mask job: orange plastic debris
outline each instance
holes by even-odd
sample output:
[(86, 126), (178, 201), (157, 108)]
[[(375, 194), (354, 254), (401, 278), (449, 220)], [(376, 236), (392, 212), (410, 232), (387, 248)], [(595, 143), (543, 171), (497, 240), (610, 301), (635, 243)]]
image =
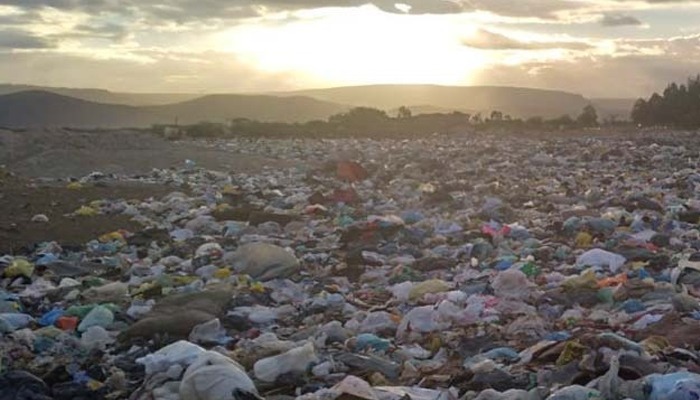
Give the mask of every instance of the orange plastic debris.
[(342, 161), (337, 163), (337, 177), (341, 180), (350, 182), (354, 182), (361, 181), (365, 179), (369, 176), (368, 172), (359, 164), (355, 162), (349, 161)]
[(79, 321), (80, 320), (76, 317), (66, 316), (61, 316), (56, 322), (56, 327), (57, 327), (62, 330), (67, 331), (73, 331), (77, 328)]
[(610, 287), (614, 287), (623, 284), (628, 281), (628, 277), (626, 273), (622, 273), (612, 277), (605, 278), (597, 282), (598, 288)]

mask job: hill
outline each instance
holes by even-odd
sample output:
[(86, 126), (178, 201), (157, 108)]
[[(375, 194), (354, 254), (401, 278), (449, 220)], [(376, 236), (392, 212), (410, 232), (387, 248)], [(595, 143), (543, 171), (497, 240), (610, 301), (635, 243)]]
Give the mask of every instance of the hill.
[(9, 127), (57, 127), (61, 126), (82, 127), (130, 127), (147, 126), (153, 123), (165, 122), (162, 118), (135, 107), (120, 105), (96, 103), (44, 91), (26, 91), (0, 96), (0, 126)]
[(599, 116), (602, 118), (609, 118), (613, 117), (618, 120), (629, 120), (633, 106), (636, 100), (637, 99), (625, 98), (594, 98), (590, 100), (594, 106), (598, 111)]
[(193, 99), (202, 95), (187, 93), (129, 93), (113, 92), (101, 89), (81, 88), (66, 88), (28, 85), (0, 84), (0, 95), (16, 93), (26, 91), (40, 91), (49, 92), (61, 95), (98, 103), (138, 106), (156, 105), (169, 104)]
[[(0, 85), (0, 126), (16, 127), (57, 126), (90, 127), (142, 127), (157, 123), (174, 123), (190, 124), (204, 121), (221, 122), (238, 118), (243, 118), (265, 122), (301, 122), (320, 119), (325, 120), (330, 116), (347, 110), (354, 106), (367, 106), (385, 110), (394, 115), (399, 106), (408, 106), (414, 114), (462, 112), (473, 114), (479, 112), (486, 117), (495, 109), (516, 117), (542, 116), (550, 118), (568, 114), (575, 118), (586, 104), (592, 103), (597, 109), (601, 120), (615, 114), (618, 120), (628, 119), (634, 99), (587, 99), (580, 95), (565, 92), (511, 87), (458, 87), (427, 85), (381, 85), (331, 88), (278, 93), (274, 95), (218, 94), (194, 98), (194, 94), (158, 94), (118, 93), (97, 89), (46, 88), (50, 90), (19, 90), (36, 86)], [(159, 103), (184, 98), (183, 102)]]
[(321, 89), (305, 90), (275, 94), (282, 95), (299, 95), (312, 97), (321, 100), (357, 106), (365, 106), (389, 110), (404, 106), (430, 106), (438, 109), (468, 112), (474, 110), (486, 115), (495, 109), (516, 117), (528, 117), (532, 116), (557, 117), (567, 113), (576, 117), (589, 102), (582, 95), (560, 91), (513, 87), (479, 86), (397, 85), (370, 85)]
[(347, 106), (330, 103), (304, 97), (281, 97), (257, 95), (211, 95), (188, 101), (160, 106), (137, 107), (122, 105), (97, 103), (45, 91), (24, 91), (0, 96), (0, 126), (9, 127), (102, 127), (106, 128), (119, 127), (146, 127), (154, 124), (179, 122), (185, 125), (204, 121), (221, 122), (237, 118), (246, 118), (260, 121), (291, 122), (303, 122), (316, 119), (325, 119), (334, 114), (347, 110)]
[(187, 124), (196, 123), (204, 121), (219, 122), (237, 118), (245, 118), (265, 122), (302, 122), (319, 119), (326, 119), (332, 115), (348, 110), (351, 107), (301, 96), (282, 97), (265, 95), (248, 95), (222, 94), (220, 95), (210, 95), (192, 100), (179, 103), (159, 106), (143, 107), (142, 109), (166, 118), (170, 121), (177, 119), (179, 123)]

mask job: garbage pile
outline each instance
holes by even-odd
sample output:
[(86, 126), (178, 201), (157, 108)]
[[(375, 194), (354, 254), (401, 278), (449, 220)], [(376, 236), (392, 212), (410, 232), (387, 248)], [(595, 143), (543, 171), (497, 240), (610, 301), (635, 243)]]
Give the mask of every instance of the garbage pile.
[(75, 219), (99, 215), (128, 215), (144, 229), (109, 231), (80, 247), (62, 247), (60, 238), (0, 258), (0, 399), (154, 399), (453, 400), (699, 399), (700, 393), (700, 230), (699, 137), (670, 133), (660, 137), (551, 139), (435, 137), (411, 141), (339, 140), (245, 140), (218, 142), (212, 145), (308, 161), (309, 167), (284, 170), (265, 169), (256, 174), (203, 170), (190, 160), (184, 166), (131, 178), (91, 174), (73, 187), (126, 179), (173, 184), (173, 192), (144, 202), (113, 198), (87, 204), (75, 210)]

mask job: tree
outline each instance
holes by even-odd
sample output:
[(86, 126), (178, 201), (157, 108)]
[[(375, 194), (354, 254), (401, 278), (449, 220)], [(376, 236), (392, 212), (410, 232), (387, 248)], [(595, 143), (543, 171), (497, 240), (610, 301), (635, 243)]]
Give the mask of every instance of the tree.
[(647, 100), (643, 99), (638, 99), (632, 110), (631, 115), (632, 120), (636, 123), (643, 126), (659, 125), (686, 128), (696, 128), (700, 127), (700, 75), (689, 78), (686, 84), (682, 84), (670, 83), (663, 92), (662, 94), (654, 93)]
[(544, 119), (540, 116), (529, 117), (525, 122), (525, 124), (530, 127), (537, 128), (541, 128), (544, 124)]
[(593, 127), (598, 125), (598, 120), (597, 113), (594, 107), (590, 104), (583, 108), (582, 112), (577, 118), (577, 122), (579, 126), (584, 127)]
[(574, 125), (575, 121), (567, 114), (551, 120), (547, 120), (547, 124), (555, 127), (559, 129), (563, 129), (572, 127)]
[(353, 134), (362, 133), (366, 134), (373, 133), (386, 132), (392, 126), (394, 121), (384, 111), (367, 107), (356, 107), (345, 113), (338, 114), (331, 116), (328, 120), (329, 123), (338, 134)]
[(412, 113), (410, 109), (409, 108), (405, 106), (401, 106), (398, 110), (398, 115), (396, 116), (400, 119), (407, 119), (412, 117)]
[(500, 111), (499, 111), (496, 110), (492, 111), (490, 116), (490, 120), (499, 122), (503, 120), (503, 113)]
[(367, 107), (356, 107), (345, 113), (337, 114), (330, 117), (328, 122), (348, 126), (358, 126), (362, 127), (385, 122), (389, 119), (388, 115), (384, 111)]
[(640, 125), (647, 125), (650, 119), (649, 116), (649, 111), (647, 103), (644, 99), (640, 98), (634, 103), (633, 108), (631, 112), (631, 117), (633, 122)]

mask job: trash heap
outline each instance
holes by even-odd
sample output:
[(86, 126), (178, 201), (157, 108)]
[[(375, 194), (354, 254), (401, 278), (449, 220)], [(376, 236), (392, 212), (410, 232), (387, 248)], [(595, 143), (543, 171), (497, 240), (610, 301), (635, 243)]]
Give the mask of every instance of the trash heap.
[(132, 180), (173, 184), (170, 195), (143, 201), (106, 199), (79, 207), (72, 218), (91, 218), (95, 215), (128, 215), (143, 226), (143, 230), (107, 232), (78, 248), (61, 246), (61, 238), (0, 259), (0, 399), (159, 399), (450, 400), (698, 399), (700, 395), (700, 230), (699, 137), (685, 134), (657, 136), (542, 139), (439, 137), (410, 141), (341, 140), (238, 140), (215, 142), (212, 146), (307, 162), (306, 167), (278, 170), (267, 168), (256, 174), (202, 170), (191, 160), (181, 167), (129, 178), (92, 174), (74, 186)]

